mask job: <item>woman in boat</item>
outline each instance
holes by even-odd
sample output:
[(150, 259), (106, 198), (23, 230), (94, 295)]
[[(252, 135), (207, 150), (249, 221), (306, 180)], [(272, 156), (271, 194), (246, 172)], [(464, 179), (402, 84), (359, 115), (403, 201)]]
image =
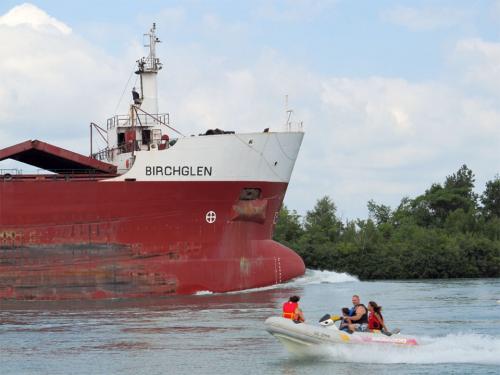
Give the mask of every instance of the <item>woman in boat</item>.
[(385, 325), (383, 317), (381, 311), (383, 308), (373, 301), (368, 302), (368, 309), (369, 313), (368, 320), (368, 329), (372, 332), (376, 330), (383, 332), (390, 332)]

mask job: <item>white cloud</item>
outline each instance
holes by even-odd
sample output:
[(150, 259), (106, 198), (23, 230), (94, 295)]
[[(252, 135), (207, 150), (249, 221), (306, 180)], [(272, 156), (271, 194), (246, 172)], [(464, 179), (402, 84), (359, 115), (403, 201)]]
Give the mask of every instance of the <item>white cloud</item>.
[[(341, 201), (357, 200), (363, 202), (371, 198), (380, 199), (386, 197), (393, 206), (402, 196), (419, 194), (434, 181), (439, 181), (459, 167), (461, 163), (470, 164), (475, 172), (489, 179), (495, 174), (488, 170), (496, 168), (483, 161), (481, 153), (491, 155), (496, 152), (500, 138), (500, 129), (497, 125), (500, 119), (500, 111), (493, 102), (472, 97), (465, 91), (446, 83), (412, 83), (398, 79), (375, 77), (367, 79), (330, 79), (324, 83), (322, 98), (331, 126), (316, 130), (323, 133), (316, 141), (316, 146), (323, 150), (329, 150), (309, 164), (318, 166), (318, 172), (311, 172), (311, 178), (322, 170), (333, 170), (332, 179), (340, 180), (341, 187), (335, 189)], [(399, 194), (394, 194), (394, 186), (398, 186)]]
[(45, 12), (36, 6), (29, 3), (23, 3), (23, 4), (16, 6), (4, 15), (0, 17), (0, 25), (11, 26), (9, 27), (22, 26), (28, 26), (38, 31), (56, 31), (65, 34), (70, 34), (72, 30), (64, 23), (50, 16)]
[(227, 56), (213, 56), (211, 51), (204, 50), (200, 47), (180, 47), (171, 45), (170, 55), (166, 69), (159, 77), (161, 108), (167, 108), (172, 112), (175, 123), (197, 132), (216, 127), (228, 130), (249, 131), (261, 130), (267, 127), (282, 127), (285, 121), (284, 106), (284, 95), (289, 94), (292, 102), (306, 102), (314, 100), (310, 95), (312, 87), (319, 87), (319, 83), (315, 77), (302, 68), (291, 65), (284, 61), (272, 50), (263, 51), (256, 59), (244, 67), (232, 67)]
[(78, 138), (80, 146), (77, 150), (87, 152), (88, 145), (80, 140), (88, 132), (86, 124), (92, 121), (102, 121), (116, 103), (116, 93), (123, 87), (119, 80), (129, 75), (124, 72), (123, 64), (100, 51), (73, 33), (61, 22), (49, 16), (43, 11), (30, 4), (24, 4), (14, 8), (0, 18), (0, 72), (0, 119), (3, 135), (1, 140), (2, 146), (28, 139), (59, 140), (66, 144), (75, 144)]
[(382, 19), (383, 19), (394, 24), (405, 27), (413, 31), (427, 31), (452, 27), (466, 20), (471, 14), (465, 10), (455, 7), (421, 7), (421, 8), (401, 6), (396, 6), (381, 13)]
[(467, 38), (457, 42), (453, 56), (455, 66), (459, 71), (462, 83), (477, 89), (486, 90), (496, 95), (500, 95), (500, 43), (490, 42), (485, 41), (479, 38)]

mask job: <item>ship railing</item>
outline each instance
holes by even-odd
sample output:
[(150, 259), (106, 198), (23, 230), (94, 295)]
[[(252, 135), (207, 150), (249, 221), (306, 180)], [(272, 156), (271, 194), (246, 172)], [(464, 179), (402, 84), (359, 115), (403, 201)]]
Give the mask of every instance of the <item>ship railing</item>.
[[(136, 140), (131, 147), (124, 142), (120, 144), (115, 148), (111, 148), (107, 147), (97, 152), (92, 154), (91, 157), (97, 160), (109, 162), (113, 160), (115, 155), (116, 156), (123, 153), (127, 153), (131, 152), (131, 149), (135, 147), (135, 151), (140, 151), (141, 149), (140, 141)], [(179, 138), (170, 138), (168, 144), (167, 148), (174, 146), (177, 142)], [(150, 145), (148, 145), (148, 151), (149, 149)]]
[(291, 124), (289, 130), (289, 131), (294, 132), (304, 132), (303, 121), (298, 121), (296, 122)]
[(20, 169), (16, 174), (4, 173), (0, 176), (0, 182), (19, 181), (29, 180), (46, 181), (59, 181), (82, 180), (100, 180), (115, 177), (118, 175), (116, 174), (101, 173), (103, 172), (93, 169), (59, 169), (51, 171), (42, 169), (38, 169), (26, 174)]
[(101, 175), (107, 175), (101, 171), (94, 169), (90, 168), (88, 169), (52, 169), (48, 171), (44, 169), (37, 169), (37, 171), (36, 171), (38, 175), (42, 175), (65, 176), (78, 176)]
[(113, 149), (111, 149), (108, 147), (107, 147), (103, 149), (98, 151), (98, 152), (92, 154), (91, 157), (100, 161), (109, 160), (111, 159), (111, 155), (113, 151)]
[(285, 101), (287, 109), (286, 108), (285, 114), (286, 112), (286, 117), (285, 128), (287, 132), (303, 132), (303, 121), (297, 121), (294, 117), (294, 110), (292, 109), (288, 109), (288, 95), (285, 96)]
[(286, 126), (286, 131), (289, 132), (303, 132), (303, 122), (301, 121), (287, 121)]
[(4, 176), (7, 175), (7, 176), (11, 175), (19, 175), (23, 173), (21, 169), (14, 168), (10, 168), (8, 169), (0, 169), (0, 175)]
[[(136, 113), (136, 122), (135, 126), (140, 126), (144, 127), (151, 126), (156, 126), (160, 124), (166, 124), (167, 126), (170, 124), (169, 117), (169, 113), (163, 113), (159, 114), (151, 115), (144, 113)], [(117, 127), (129, 127), (133, 126), (131, 119), (129, 115), (115, 115), (107, 120), (107, 130), (113, 129)]]
[[(110, 162), (110, 161), (114, 160), (114, 157), (120, 154), (124, 153), (131, 152), (131, 150), (134, 146), (131, 147), (124, 142), (113, 148), (107, 147), (95, 153), (93, 153), (91, 157), (97, 160), (102, 161)], [(138, 140), (134, 142), (135, 150), (140, 150), (139, 144)]]

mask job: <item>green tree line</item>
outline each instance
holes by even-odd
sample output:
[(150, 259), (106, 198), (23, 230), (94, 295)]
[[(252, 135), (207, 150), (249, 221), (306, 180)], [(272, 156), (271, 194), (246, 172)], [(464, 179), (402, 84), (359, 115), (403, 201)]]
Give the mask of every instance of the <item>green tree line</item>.
[(484, 192), (480, 195), (474, 192), (474, 173), (464, 164), (457, 172), (446, 177), (444, 183), (431, 185), (423, 194), (412, 199), (405, 197), (396, 209), (372, 201), (368, 202), (368, 218), (343, 222), (337, 215), (336, 204), (327, 196), (319, 199), (313, 209), (303, 217), (283, 205), (275, 230), (274, 239), (295, 250), (303, 259), (308, 268), (350, 273), (362, 279), (470, 278), (475, 277), (500, 277), (500, 175), (487, 182)]

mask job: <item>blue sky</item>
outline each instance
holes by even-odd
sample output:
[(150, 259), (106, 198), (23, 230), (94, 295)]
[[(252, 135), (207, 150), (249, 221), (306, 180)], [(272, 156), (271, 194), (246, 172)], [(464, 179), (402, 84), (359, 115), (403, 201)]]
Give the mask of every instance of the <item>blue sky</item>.
[[(320, 1), (195, 1), (91, 1), (66, 2), (56, 1), (31, 1), (52, 16), (68, 24), (77, 33), (111, 51), (119, 52), (153, 20), (157, 20), (167, 42), (178, 43), (200, 43), (217, 54), (232, 55), (234, 64), (241, 64), (266, 47), (276, 49), (286, 58), (296, 61), (319, 73), (353, 76), (389, 75), (406, 77), (410, 79), (430, 79), (442, 73), (447, 48), (462, 36), (482, 36), (488, 38), (498, 38), (497, 16), (490, 14), (495, 2), (487, 1)], [(391, 10), (404, 7), (416, 9), (448, 9), (457, 11), (457, 23), (415, 31), (389, 21)], [(235, 35), (224, 35), (208, 30), (202, 19), (207, 15), (213, 15), (227, 27), (234, 26)], [(178, 29), (173, 25), (161, 25), (162, 13), (166, 9), (183, 10), (183, 29)], [(99, 31), (99, 25), (111, 29), (115, 25), (120, 34), (103, 36)], [(0, 12), (4, 13), (21, 2), (5, 0), (0, 5)]]
[(402, 197), (419, 195), (432, 183), (441, 181), (465, 163), (475, 172), (478, 191), (500, 171), (500, 1), (353, 1), (331, 0), (245, 1), (31, 1), (28, 6), (18, 1), (3, 0), (0, 4), (0, 143), (0, 148), (30, 138), (38, 138), (82, 152), (88, 149), (88, 122), (93, 121), (103, 123), (107, 117), (125, 110), (128, 98), (117, 104), (136, 59), (142, 56), (141, 36), (155, 21), (162, 42), (158, 52), (166, 67), (160, 78), (160, 107), (171, 114), (176, 126), (189, 133), (216, 126), (239, 131), (253, 131), (268, 127), (279, 127), (283, 120), (283, 98), (287, 93), (298, 120), (304, 120), (306, 135), (285, 203), (303, 214), (320, 196), (330, 195), (343, 218), (366, 217), (366, 201), (370, 199), (395, 207)]

